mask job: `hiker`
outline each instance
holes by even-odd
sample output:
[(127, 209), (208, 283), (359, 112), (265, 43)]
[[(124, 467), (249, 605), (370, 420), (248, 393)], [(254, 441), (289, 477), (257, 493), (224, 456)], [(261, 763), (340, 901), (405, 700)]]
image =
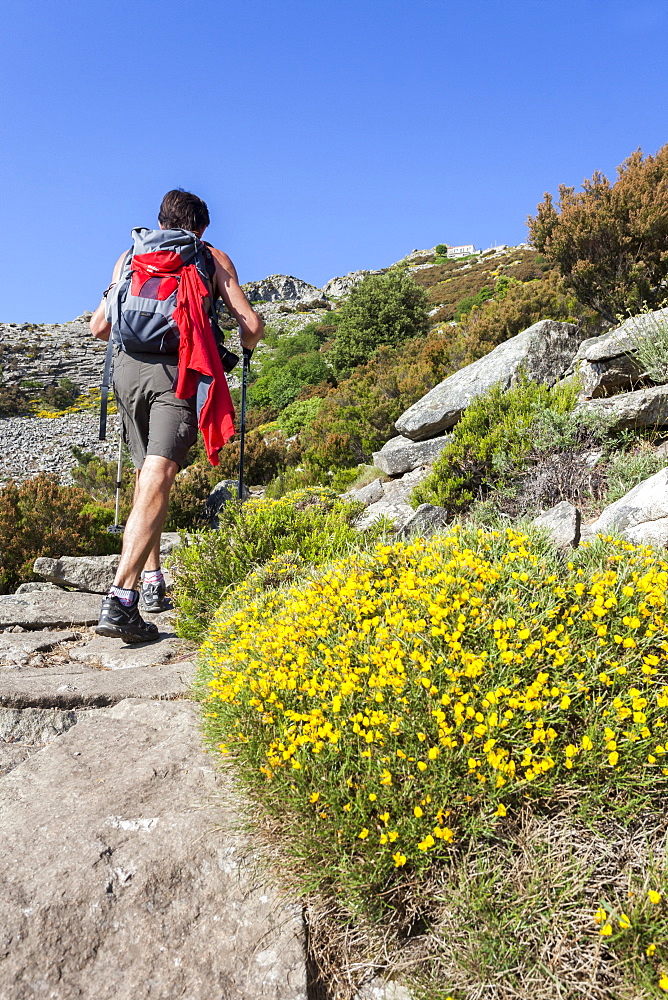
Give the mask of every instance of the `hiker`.
[(250, 306), (240, 286), (233, 263), (225, 253), (200, 240), (210, 220), (206, 202), (180, 188), (166, 193), (158, 215), (159, 230), (133, 230), (134, 247), (120, 256), (114, 268), (111, 283), (89, 322), (93, 336), (107, 342), (111, 336), (114, 367), (113, 387), (121, 420), (122, 434), (137, 471), (133, 506), (124, 531), (122, 552), (114, 583), (103, 603), (96, 633), (130, 642), (153, 641), (159, 636), (156, 625), (143, 619), (138, 608), (153, 614), (167, 608), (164, 577), (160, 565), (160, 536), (166, 516), (171, 486), (198, 434), (198, 420), (210, 462), (217, 466), (219, 450), (234, 432), (234, 412), (219, 352), (229, 353), (215, 341), (215, 299), (220, 296), (240, 327), (242, 347), (252, 351), (263, 335), (263, 320)]

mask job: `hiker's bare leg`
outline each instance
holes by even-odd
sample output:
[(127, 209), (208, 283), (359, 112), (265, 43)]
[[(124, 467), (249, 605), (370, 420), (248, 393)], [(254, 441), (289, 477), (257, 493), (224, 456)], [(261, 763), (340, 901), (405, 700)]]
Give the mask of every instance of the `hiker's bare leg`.
[(158, 568), (160, 536), (167, 512), (170, 490), (179, 467), (177, 463), (159, 456), (146, 456), (143, 467), (136, 483), (134, 503), (124, 531), (123, 546), (120, 563), (114, 582), (115, 586), (125, 589), (135, 589), (142, 569)]
[[(157, 570), (160, 566), (160, 536), (158, 536), (153, 548), (149, 554), (142, 570), (149, 571)], [(133, 507), (136, 502), (138, 495), (139, 481), (141, 470), (137, 469), (133, 501)]]

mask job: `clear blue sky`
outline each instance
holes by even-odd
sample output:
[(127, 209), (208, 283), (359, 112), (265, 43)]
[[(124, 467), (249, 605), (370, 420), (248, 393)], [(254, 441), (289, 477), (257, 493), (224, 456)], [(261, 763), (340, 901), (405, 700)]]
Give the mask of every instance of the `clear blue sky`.
[(0, 321), (58, 322), (94, 307), (133, 225), (153, 226), (163, 192), (179, 185), (206, 199), (213, 219), (206, 237), (230, 253), (244, 282), (277, 272), (294, 274), (317, 285), (348, 270), (384, 266), (415, 248), (447, 243), (520, 243), (526, 236), (524, 220), (544, 194), (562, 182), (578, 185), (597, 168), (614, 177), (616, 166), (638, 146), (652, 154), (667, 141), (668, 76), (665, 71), (668, 6), (664, 0), (244, 0), (133, 0), (3, 0), (0, 45), (0, 175), (4, 224), (0, 246)]

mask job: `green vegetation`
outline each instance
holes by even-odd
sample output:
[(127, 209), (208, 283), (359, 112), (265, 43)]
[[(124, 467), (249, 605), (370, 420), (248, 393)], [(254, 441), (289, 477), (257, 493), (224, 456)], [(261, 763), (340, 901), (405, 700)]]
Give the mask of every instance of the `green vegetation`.
[(22, 416), (29, 415), (32, 411), (32, 403), (30, 397), (21, 389), (14, 386), (6, 386), (0, 385), (0, 417), (17, 416)]
[[(175, 600), (178, 607), (177, 630), (185, 638), (200, 640), (206, 631), (212, 616), (226, 592), (273, 559), (287, 555), (309, 564), (317, 565), (363, 543), (352, 523), (362, 510), (359, 504), (343, 500), (331, 489), (311, 488), (290, 493), (279, 499), (251, 500), (243, 504), (229, 501), (221, 511), (219, 531), (202, 531), (186, 537), (173, 558), (172, 569), (176, 579)], [(380, 527), (367, 536), (372, 539), (380, 531)], [(248, 599), (249, 591), (239, 591)]]
[(668, 224), (668, 145), (664, 145), (655, 156), (644, 157), (638, 149), (618, 167), (618, 180), (612, 185), (600, 171), (584, 181), (582, 191), (577, 193), (573, 187), (561, 185), (556, 208), (549, 192), (538, 206), (536, 215), (528, 220), (531, 241), (552, 266), (557, 266), (567, 285), (581, 301), (612, 323), (628, 311), (637, 312), (644, 306), (656, 309), (666, 297)]
[(576, 400), (576, 387), (569, 386), (552, 389), (522, 378), (514, 389), (504, 391), (498, 384), (471, 403), (452, 431), (452, 439), (445, 447), (434, 464), (431, 475), (414, 489), (411, 501), (415, 507), (422, 503), (430, 503), (445, 507), (452, 515), (463, 511), (476, 499), (482, 498), (494, 487), (499, 487), (523, 471), (531, 452), (536, 446), (536, 430), (548, 411), (564, 414), (572, 410)]
[(119, 537), (107, 533), (105, 529), (113, 520), (114, 510), (91, 501), (90, 495), (79, 487), (59, 485), (56, 475), (41, 474), (20, 484), (12, 482), (0, 489), (0, 593), (12, 593), (20, 582), (36, 579), (31, 569), (35, 559), (40, 556), (58, 557), (62, 555), (107, 554), (121, 550)]
[(337, 373), (342, 374), (368, 361), (371, 355), (381, 346), (397, 347), (409, 339), (426, 333), (429, 327), (425, 293), (404, 268), (397, 268), (378, 275), (367, 275), (352, 290), (342, 306), (334, 343), (330, 357)]
[[(215, 616), (201, 651), (200, 688), (207, 744), (231, 761), (250, 802), (255, 824), (294, 887), (330, 900), (338, 928), (380, 919), (384, 955), (412, 935), (414, 970), (425, 996), (465, 998), (498, 981), (524, 995), (540, 982), (543, 996), (656, 996), (668, 961), (668, 879), (664, 845), (668, 780), (668, 647), (665, 618), (668, 565), (654, 551), (606, 538), (580, 548), (566, 566), (540, 535), (516, 528), (486, 532), (471, 525), (427, 541), (378, 546), (302, 576), (293, 565), (291, 587), (267, 591), (254, 586)], [(624, 839), (637, 843), (632, 864), (617, 852)]]
[(633, 357), (641, 372), (658, 384), (665, 384), (668, 380), (668, 313), (659, 318), (645, 307), (632, 324), (631, 337), (634, 344)]

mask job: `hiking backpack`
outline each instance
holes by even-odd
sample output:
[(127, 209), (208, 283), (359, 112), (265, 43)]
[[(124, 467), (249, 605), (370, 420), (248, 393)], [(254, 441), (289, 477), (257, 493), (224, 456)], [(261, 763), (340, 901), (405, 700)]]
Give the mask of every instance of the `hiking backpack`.
[[(105, 305), (105, 317), (112, 327), (110, 339), (124, 351), (169, 354), (178, 353), (179, 331), (173, 315), (176, 306), (180, 275), (186, 265), (195, 265), (205, 285), (211, 290), (215, 266), (212, 254), (194, 233), (181, 229), (152, 230), (137, 228), (132, 231), (133, 246), (126, 256), (118, 280), (109, 291)], [(209, 312), (217, 341), (220, 335), (217, 325), (214, 299), (209, 294)], [(161, 276), (151, 278), (150, 271), (160, 269)]]

